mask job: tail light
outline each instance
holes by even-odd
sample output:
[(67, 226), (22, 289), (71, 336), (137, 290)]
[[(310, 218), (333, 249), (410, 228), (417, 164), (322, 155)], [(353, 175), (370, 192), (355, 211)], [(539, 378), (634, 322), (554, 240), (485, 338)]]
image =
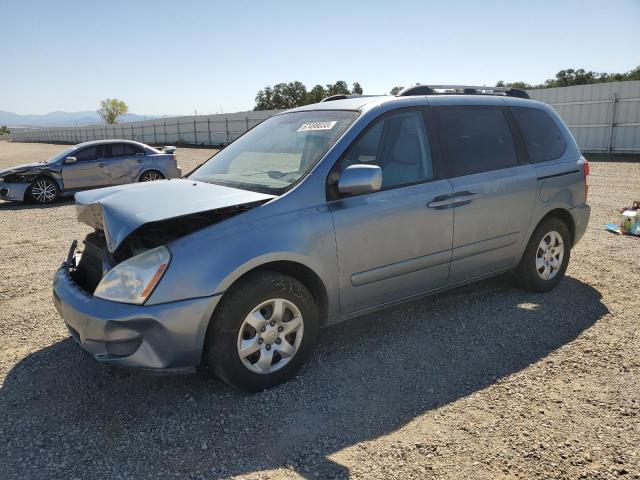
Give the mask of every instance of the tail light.
[(172, 156), (172, 160), (176, 161), (174, 160), (176, 160), (176, 156), (174, 153)]
[(585, 159), (584, 160), (583, 166), (584, 186), (585, 202), (587, 201), (589, 184), (588, 186), (588, 179), (590, 172), (589, 162)]

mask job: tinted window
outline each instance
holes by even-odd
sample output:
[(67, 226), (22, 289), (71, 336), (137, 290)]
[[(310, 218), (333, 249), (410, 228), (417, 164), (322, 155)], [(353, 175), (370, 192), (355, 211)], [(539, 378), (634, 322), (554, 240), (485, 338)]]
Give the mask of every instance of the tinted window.
[(138, 153), (142, 153), (144, 152), (143, 148), (136, 145), (123, 143), (118, 143), (114, 144), (111, 144), (111, 152), (110, 156), (113, 157), (132, 156)]
[(503, 112), (500, 108), (482, 107), (447, 107), (438, 109), (439, 127), (442, 148), (446, 163), (451, 176), (459, 176), (511, 167), (517, 165), (517, 155), (511, 131)]
[(144, 149), (141, 147), (137, 145), (131, 144), (125, 144), (125, 155), (135, 155), (139, 153), (144, 153)]
[(102, 158), (102, 144), (97, 146), (91, 147), (81, 150), (74, 155), (78, 161), (94, 160), (98, 158)]
[(364, 134), (352, 144), (340, 161), (340, 171), (352, 164), (371, 164), (380, 166), (383, 174), (382, 188), (394, 187), (426, 180), (433, 178), (433, 171), (427, 135), (421, 113), (416, 111), (393, 113), (373, 123)]
[(522, 134), (528, 151), (531, 162), (541, 162), (555, 159), (561, 156), (564, 152), (566, 148), (566, 143), (562, 134), (556, 125), (548, 114), (542, 110), (523, 107), (513, 107), (512, 111)]

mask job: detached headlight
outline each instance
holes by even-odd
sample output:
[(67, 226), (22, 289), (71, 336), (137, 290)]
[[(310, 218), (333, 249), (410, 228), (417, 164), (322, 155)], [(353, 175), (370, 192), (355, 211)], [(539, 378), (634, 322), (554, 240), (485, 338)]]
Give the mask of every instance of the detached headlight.
[(162, 245), (135, 256), (117, 265), (104, 276), (94, 292), (94, 296), (108, 300), (125, 303), (142, 304), (146, 300), (162, 277), (170, 262), (171, 256), (169, 250)]

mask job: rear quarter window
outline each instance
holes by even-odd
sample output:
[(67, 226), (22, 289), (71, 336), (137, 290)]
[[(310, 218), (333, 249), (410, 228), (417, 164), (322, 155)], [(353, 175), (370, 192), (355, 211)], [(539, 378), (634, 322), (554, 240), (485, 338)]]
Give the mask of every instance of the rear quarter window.
[(561, 132), (547, 112), (538, 109), (523, 107), (512, 107), (511, 109), (523, 137), (529, 156), (531, 162), (537, 163), (552, 160), (561, 157), (566, 149), (566, 142)]

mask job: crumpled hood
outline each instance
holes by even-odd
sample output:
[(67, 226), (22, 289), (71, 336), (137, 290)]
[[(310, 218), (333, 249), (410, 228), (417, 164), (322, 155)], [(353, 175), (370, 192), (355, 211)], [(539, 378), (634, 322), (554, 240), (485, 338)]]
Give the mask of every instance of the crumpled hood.
[(113, 253), (122, 242), (133, 232), (144, 224), (181, 217), (191, 214), (262, 201), (268, 201), (276, 196), (184, 179), (174, 179), (117, 186), (75, 193), (77, 220), (91, 226), (104, 231), (108, 250)]
[(12, 167), (5, 170), (0, 170), (0, 178), (7, 176), (11, 174), (27, 172), (31, 170), (37, 171), (40, 170), (46, 170), (50, 169), (51, 165), (44, 163), (35, 162), (35, 163), (24, 164)]

